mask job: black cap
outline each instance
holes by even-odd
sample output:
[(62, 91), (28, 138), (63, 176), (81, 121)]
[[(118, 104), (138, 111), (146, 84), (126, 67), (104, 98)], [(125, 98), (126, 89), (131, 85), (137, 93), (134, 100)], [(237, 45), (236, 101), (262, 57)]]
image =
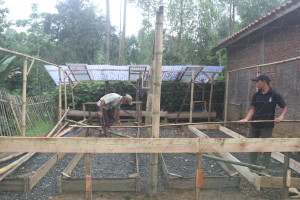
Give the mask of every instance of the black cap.
[(259, 76), (250, 80), (254, 81), (258, 81), (261, 80), (262, 81), (266, 81), (268, 84), (270, 81), (270, 80), (269, 76), (268, 76), (264, 74), (263, 74)]

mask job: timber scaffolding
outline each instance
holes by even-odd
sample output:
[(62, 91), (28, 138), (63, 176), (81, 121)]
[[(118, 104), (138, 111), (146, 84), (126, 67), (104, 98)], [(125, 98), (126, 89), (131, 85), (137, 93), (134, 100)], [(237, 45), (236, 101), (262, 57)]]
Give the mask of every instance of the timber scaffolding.
[[(197, 169), (195, 172), (195, 179), (189, 180), (189, 184), (195, 189), (195, 199), (200, 199), (200, 189), (206, 186), (209, 182), (203, 175), (202, 164), (202, 153), (215, 153), (227, 155), (229, 158), (228, 152), (277, 152), (280, 148), (280, 152), (299, 152), (300, 138), (243, 138), (238, 134), (232, 138), (208, 138), (192, 127), (187, 127), (199, 137), (197, 138), (159, 138), (160, 116), (160, 106), (159, 108), (162, 59), (162, 53), (163, 13), (161, 8), (157, 15), (157, 19), (155, 35), (155, 43), (154, 58), (149, 72), (150, 76), (149, 85), (153, 101), (152, 108), (153, 117), (151, 122), (146, 125), (152, 128), (148, 138), (78, 138), (74, 137), (66, 138), (58, 137), (0, 137), (0, 152), (17, 152), (21, 153), (28, 152), (33, 153), (38, 152), (49, 153), (53, 152), (58, 153), (77, 153), (86, 154), (86, 177), (84, 181), (87, 199), (91, 199), (93, 188), (94, 190), (90, 167), (90, 153), (151, 153), (151, 177), (150, 196), (154, 196), (157, 191), (157, 174), (158, 158), (160, 153), (196, 153), (197, 161)], [(299, 163), (292, 162), (287, 153), (285, 153), (284, 160), (282, 154), (280, 156), (284, 161), (285, 173), (284, 177), (261, 177), (249, 171), (247, 167), (236, 168), (236, 170), (258, 189), (262, 187), (278, 187), (286, 190), (290, 187), (300, 188), (299, 179), (291, 177), (290, 168), (299, 168)], [(24, 57), (23, 80), (22, 111), (22, 132), (25, 136), (26, 130), (26, 97), (27, 63), (28, 58), (34, 60), (40, 60), (33, 57), (4, 49), (0, 50), (18, 55)], [(67, 76), (67, 74), (63, 73), (61, 67), (51, 63), (45, 62), (47, 64), (58, 67), (60, 71), (59, 88), (60, 103), (59, 106), (59, 119), (56, 127), (48, 134), (49, 136), (56, 131), (58, 135), (60, 131), (54, 130), (59, 128), (59, 124), (65, 119), (68, 112), (67, 106), (65, 104), (65, 112), (62, 116), (62, 105), (61, 101), (62, 93), (62, 82), (66, 88), (66, 81), (62, 81), (62, 76)], [(226, 130), (227, 135), (234, 134), (231, 130)], [(172, 175), (165, 166), (164, 168), (165, 173)], [(225, 128), (213, 126), (216, 129), (225, 130)], [(185, 180), (181, 178), (176, 178), (177, 181)], [(195, 75), (194, 70), (188, 74)], [(174, 178), (169, 178), (168, 181), (172, 182)]]

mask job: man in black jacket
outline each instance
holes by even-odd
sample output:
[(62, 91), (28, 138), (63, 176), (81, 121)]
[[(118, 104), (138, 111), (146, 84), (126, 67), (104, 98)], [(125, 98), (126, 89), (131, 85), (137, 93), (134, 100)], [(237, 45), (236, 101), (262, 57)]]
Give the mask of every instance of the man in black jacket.
[[(281, 95), (274, 90), (269, 86), (270, 79), (267, 75), (263, 74), (255, 78), (251, 79), (252, 81), (256, 81), (256, 86), (259, 90), (252, 96), (251, 106), (249, 111), (245, 118), (239, 121), (240, 123), (244, 123), (250, 120), (273, 120), (276, 122), (281, 122), (284, 118), (288, 112), (288, 108), (285, 103)], [(272, 137), (272, 131), (274, 127), (274, 122), (258, 122), (256, 123), (251, 123), (250, 126), (248, 138), (267, 138)], [(263, 155), (263, 166), (267, 169), (269, 168), (271, 153), (266, 151)], [(254, 152), (255, 153), (250, 153), (250, 162), (253, 164), (257, 164), (258, 153)], [(277, 104), (282, 110), (281, 115), (275, 119), (275, 110)], [(265, 173), (269, 172), (266, 169), (264, 172)]]

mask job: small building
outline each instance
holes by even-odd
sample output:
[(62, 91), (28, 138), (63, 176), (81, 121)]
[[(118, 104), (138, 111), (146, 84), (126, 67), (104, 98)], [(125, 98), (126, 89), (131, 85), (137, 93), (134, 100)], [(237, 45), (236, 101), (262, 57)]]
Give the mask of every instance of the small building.
[[(289, 107), (289, 111), (286, 119), (292, 120), (296, 120), (300, 118), (300, 101), (299, 101), (300, 87), (300, 0), (292, 0), (262, 17), (258, 19), (241, 30), (228, 37), (215, 46), (213, 50), (216, 51), (223, 48), (227, 49), (228, 64), (227, 69), (227, 93), (225, 101), (225, 117), (228, 121), (241, 119), (244, 118), (248, 111), (253, 93), (257, 90), (251, 79), (262, 73), (269, 75), (271, 79), (270, 86), (280, 93), (281, 93)], [(279, 127), (278, 123), (274, 131), (275, 136), (284, 137), (290, 134), (299, 137), (299, 123), (281, 123)]]

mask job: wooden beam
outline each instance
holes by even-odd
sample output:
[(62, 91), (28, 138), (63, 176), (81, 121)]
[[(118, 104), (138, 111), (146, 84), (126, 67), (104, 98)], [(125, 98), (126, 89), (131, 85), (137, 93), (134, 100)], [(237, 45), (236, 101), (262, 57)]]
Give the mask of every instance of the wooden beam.
[[(139, 178), (100, 178), (102, 179), (97, 178), (93, 178), (92, 181), (92, 191), (97, 192), (107, 191), (110, 192), (120, 192), (124, 191), (128, 192), (129, 191), (136, 192), (137, 184), (139, 184), (138, 182)], [(80, 178), (72, 179), (67, 179), (61, 178), (61, 184), (62, 188), (61, 191), (64, 192), (85, 192), (85, 179), (78, 179)]]
[[(252, 184), (258, 189), (259, 189), (259, 176), (258, 176), (254, 173), (252, 173), (249, 169), (249, 168), (241, 166), (236, 165), (232, 165), (235, 170), (236, 170)], [(189, 130), (190, 130), (195, 133), (198, 137), (205, 138), (209, 138), (208, 136), (194, 127), (192, 126), (188, 126)], [(218, 152), (218, 153), (222, 158), (233, 161), (238, 162), (240, 161), (229, 153), (222, 153)]]
[[(227, 187), (225, 188), (239, 187), (241, 182), (241, 177), (219, 177), (215, 176), (217, 177), (204, 177), (203, 186), (202, 188), (205, 189), (211, 189), (220, 188)], [(171, 184), (169, 187), (173, 189), (193, 189), (195, 184), (195, 178), (175, 178), (171, 180)]]
[(50, 138), (44, 137), (40, 138), (30, 137), (0, 137), (0, 152), (47, 152), (70, 153), (185, 153), (208, 152), (277, 152), (279, 148), (281, 152), (299, 152), (300, 138), (214, 138), (207, 139), (197, 138), (76, 138), (72, 137), (64, 138)]
[[(219, 130), (229, 135), (234, 138), (245, 138), (245, 137), (225, 127), (221, 126), (220, 125)], [(296, 172), (300, 173), (300, 163), (294, 160), (295, 159), (290, 159), (290, 163), (289, 164), (291, 169), (295, 170)], [(284, 155), (282, 153), (278, 152), (273, 152), (271, 155), (272, 158), (282, 163), (284, 162)]]
[[(283, 177), (272, 177), (262, 176), (261, 179), (261, 187), (266, 188), (282, 188)], [(300, 188), (300, 178), (296, 178), (292, 177), (291, 179), (291, 183), (290, 187), (296, 188)]]

